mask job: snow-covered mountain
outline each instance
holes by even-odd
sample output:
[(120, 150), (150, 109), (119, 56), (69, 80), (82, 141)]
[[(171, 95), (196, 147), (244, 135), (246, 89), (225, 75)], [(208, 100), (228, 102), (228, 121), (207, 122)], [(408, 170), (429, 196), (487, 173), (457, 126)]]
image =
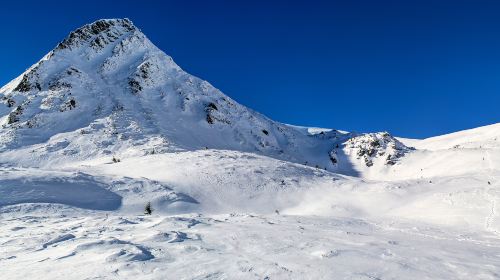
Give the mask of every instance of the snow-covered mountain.
[[(164, 279), (497, 279), (500, 271), (500, 123), (422, 140), (398, 138), (386, 133), (353, 133), (331, 129), (300, 127), (276, 122), (236, 102), (208, 83), (185, 72), (170, 57), (160, 50), (128, 19), (97, 20), (74, 31), (43, 58), (0, 90), (0, 266), (7, 279), (47, 278)], [(153, 216), (141, 215), (147, 202), (153, 206)]]
[[(185, 72), (168, 56), (151, 43), (142, 32), (127, 19), (97, 21), (74, 31), (43, 58), (19, 77), (0, 89), (0, 94), (3, 105), (0, 109), (0, 153), (15, 150), (32, 150), (30, 158), (15, 157), (16, 162), (25, 165), (53, 165), (60, 162), (89, 159), (103, 156), (116, 157), (181, 150), (214, 149), (224, 149), (251, 152), (334, 171), (348, 170), (350, 163), (341, 160), (342, 156), (338, 156), (338, 146), (355, 135), (331, 130), (314, 134), (299, 128), (275, 122), (262, 115), (239, 104), (206, 82)], [(408, 149), (388, 135), (381, 137), (383, 146), (388, 140), (403, 153)], [(392, 164), (399, 158), (400, 152), (384, 155), (396, 157), (386, 162)], [(348, 146), (354, 148), (355, 139), (351, 139)]]

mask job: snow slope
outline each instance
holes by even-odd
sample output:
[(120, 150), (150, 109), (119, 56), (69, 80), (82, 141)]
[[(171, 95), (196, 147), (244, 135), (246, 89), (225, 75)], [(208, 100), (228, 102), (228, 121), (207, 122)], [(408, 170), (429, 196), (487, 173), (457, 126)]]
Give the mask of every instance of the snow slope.
[[(46, 279), (143, 279), (499, 279), (500, 273), (500, 124), (420, 140), (397, 138), (387, 133), (353, 133), (331, 129), (302, 127), (278, 123), (236, 102), (206, 82), (185, 72), (160, 50), (128, 19), (98, 20), (74, 31), (38, 62), (0, 90), (0, 266), (7, 279), (41, 278)], [(141, 215), (147, 202), (152, 204), (153, 216)]]
[(411, 145), (419, 149), (436, 150), (440, 150), (454, 148), (498, 148), (500, 140), (500, 124), (494, 124), (490, 125), (453, 133), (441, 136), (433, 137), (418, 141), (411, 142)]

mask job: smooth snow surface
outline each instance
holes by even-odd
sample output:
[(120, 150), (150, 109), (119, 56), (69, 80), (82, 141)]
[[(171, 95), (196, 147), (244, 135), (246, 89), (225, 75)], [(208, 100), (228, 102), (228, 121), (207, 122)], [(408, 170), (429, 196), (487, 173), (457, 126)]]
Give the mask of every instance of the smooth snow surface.
[[(19, 77), (0, 89), (0, 268), (2, 279), (387, 279), (500, 279), (500, 123), (423, 140), (398, 138), (386, 133), (353, 133), (332, 129), (302, 127), (278, 123), (235, 102), (207, 82), (186, 73), (152, 43), (127, 19), (97, 21), (74, 31), (53, 50)], [(151, 203), (153, 215), (143, 215), (146, 203)]]

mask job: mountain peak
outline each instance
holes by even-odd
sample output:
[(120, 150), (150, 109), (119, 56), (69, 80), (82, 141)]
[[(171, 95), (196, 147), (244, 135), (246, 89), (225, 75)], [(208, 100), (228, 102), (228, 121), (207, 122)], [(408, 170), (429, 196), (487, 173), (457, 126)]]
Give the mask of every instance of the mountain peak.
[(59, 43), (56, 49), (71, 49), (79, 47), (87, 43), (94, 48), (102, 48), (108, 43), (114, 41), (124, 34), (138, 30), (128, 18), (122, 19), (101, 19), (89, 24), (87, 24), (71, 32), (63, 41)]
[(336, 133), (320, 134), (313, 136), (271, 120), (239, 104), (208, 83), (185, 72), (167, 55), (159, 49), (128, 19), (107, 19), (95, 21), (75, 30), (52, 51), (20, 76), (0, 90), (0, 154), (18, 149), (31, 149), (42, 160), (63, 162), (71, 158), (89, 159), (132, 151), (142, 154), (182, 150), (215, 149), (234, 150), (258, 153), (277, 158), (333, 170), (344, 164), (341, 157), (333, 163), (329, 153), (333, 145), (347, 137)]

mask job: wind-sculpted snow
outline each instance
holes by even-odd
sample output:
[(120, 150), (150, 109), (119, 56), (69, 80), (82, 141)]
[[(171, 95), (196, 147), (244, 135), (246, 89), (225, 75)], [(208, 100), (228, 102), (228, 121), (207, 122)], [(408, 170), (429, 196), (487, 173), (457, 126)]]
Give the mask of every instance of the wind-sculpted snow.
[(496, 279), (500, 273), (498, 265), (500, 261), (498, 238), (479, 232), (438, 228), (422, 224), (396, 224), (389, 222), (378, 223), (357, 219), (343, 219), (328, 217), (233, 214), (213, 215), (185, 215), (175, 218), (159, 216), (122, 216), (97, 214), (89, 216), (73, 215), (61, 217), (33, 216), (25, 217), (15, 214), (8, 218), (0, 220), (0, 243), (2, 247), (0, 262), (3, 277), (7, 279), (84, 279), (88, 278), (107, 279), (337, 279)]
[(7, 178), (0, 176), (0, 207), (3, 206), (25, 203), (54, 203), (67, 205), (86, 209), (99, 210), (115, 210), (120, 209), (122, 197), (109, 190), (101, 183), (97, 181), (91, 176), (80, 174), (71, 174), (71, 177), (62, 177), (49, 173), (43, 173), (44, 177), (35, 177), (27, 171), (7, 172)]

